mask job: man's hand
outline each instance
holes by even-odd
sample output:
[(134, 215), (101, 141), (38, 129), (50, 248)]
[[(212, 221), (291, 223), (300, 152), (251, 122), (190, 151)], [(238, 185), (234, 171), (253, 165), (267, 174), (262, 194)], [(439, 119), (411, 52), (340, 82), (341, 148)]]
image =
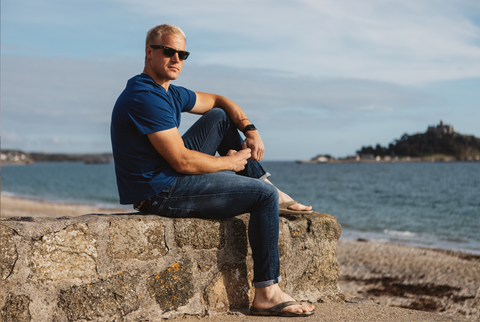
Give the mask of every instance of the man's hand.
[(232, 171), (237, 172), (238, 172), (244, 169), (248, 159), (251, 157), (251, 149), (247, 148), (239, 151), (231, 150), (229, 151), (226, 156), (231, 157), (232, 161)]
[(264, 150), (265, 150), (263, 142), (257, 130), (253, 130), (255, 131), (250, 131), (246, 132), (246, 138), (243, 143), (242, 146), (243, 149), (247, 149), (247, 148), (251, 149), (251, 159), (255, 161), (259, 161), (263, 159), (264, 154)]

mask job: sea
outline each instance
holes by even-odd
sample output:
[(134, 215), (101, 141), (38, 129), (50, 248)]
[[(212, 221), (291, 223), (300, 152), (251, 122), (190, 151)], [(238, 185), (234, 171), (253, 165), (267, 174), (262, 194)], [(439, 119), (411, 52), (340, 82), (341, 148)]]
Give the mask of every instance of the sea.
[[(385, 242), (429, 248), (453, 250), (476, 254), (480, 254), (480, 162), (456, 162), (338, 163), (325, 163), (303, 164), (292, 162), (261, 162), (265, 169), (272, 174), (270, 181), (298, 201), (313, 206), (314, 210), (335, 216), (342, 227), (341, 240), (355, 240)], [(119, 207), (113, 164), (89, 164), (70, 162), (64, 163), (46, 162), (29, 165), (2, 165), (1, 170), (1, 189), (3, 195), (62, 203), (83, 203), (101, 207)]]

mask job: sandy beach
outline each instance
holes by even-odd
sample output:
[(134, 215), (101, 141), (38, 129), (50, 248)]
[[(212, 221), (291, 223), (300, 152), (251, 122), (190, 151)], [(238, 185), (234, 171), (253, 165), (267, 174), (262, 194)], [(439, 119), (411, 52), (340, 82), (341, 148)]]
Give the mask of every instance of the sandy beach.
[(370, 299), (379, 304), (392, 307), (399, 307), (437, 313), (448, 316), (462, 317), (474, 321), (480, 321), (480, 256), (451, 251), (427, 249), (392, 244), (372, 242), (346, 241), (339, 240), (336, 254), (341, 266), (341, 273), (338, 283), (344, 293)]
[[(339, 285), (343, 293), (352, 298), (365, 298), (372, 305), (365, 305), (360, 309), (371, 315), (371, 319), (352, 319), (352, 321), (397, 321), (404, 313), (406, 321), (480, 321), (480, 256), (450, 251), (425, 249), (385, 243), (339, 240), (336, 254), (341, 266), (341, 274), (339, 278)], [(1, 217), (52, 217), (75, 216), (93, 213), (126, 213), (134, 211), (127, 208), (104, 209), (80, 204), (59, 204), (1, 196)], [(351, 309), (351, 314), (355, 314), (355, 309), (345, 306), (340, 308), (338, 303), (318, 303), (317, 308), (318, 313), (308, 321), (335, 321), (345, 321), (345, 315)], [(261, 320), (244, 314), (231, 314), (221, 317), (213, 317), (209, 321), (234, 321)], [(191, 320), (209, 320), (208, 318), (196, 318)], [(395, 311), (399, 308), (405, 308), (410, 310)], [(426, 311), (431, 315), (423, 315)]]
[(124, 208), (100, 208), (84, 204), (64, 203), (53, 203), (41, 200), (34, 200), (5, 196), (1, 195), (1, 217), (51, 217), (78, 216), (93, 213), (125, 213), (134, 212), (134, 209)]

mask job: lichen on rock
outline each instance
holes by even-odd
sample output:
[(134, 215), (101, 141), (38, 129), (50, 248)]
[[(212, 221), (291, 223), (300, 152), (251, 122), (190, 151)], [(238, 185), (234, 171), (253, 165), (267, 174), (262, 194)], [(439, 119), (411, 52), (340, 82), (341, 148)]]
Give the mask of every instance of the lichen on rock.
[(0, 315), (1, 319), (0, 320), (4, 322), (27, 322), (31, 321), (31, 317), (29, 309), (30, 300), (27, 296), (21, 295), (16, 295), (10, 294), (7, 298), (3, 307)]
[(58, 305), (65, 313), (69, 321), (74, 321), (82, 319), (92, 320), (98, 317), (112, 316), (116, 315), (120, 316), (124, 316), (138, 309), (139, 305), (138, 297), (135, 291), (135, 279), (127, 273), (122, 273), (98, 282), (84, 284), (80, 286), (74, 286), (69, 289), (60, 291)]
[(172, 264), (164, 270), (155, 275), (150, 276), (147, 281), (148, 291), (163, 311), (168, 311), (175, 310), (184, 305), (186, 305), (194, 293), (194, 285), (193, 283), (191, 261), (187, 258), (185, 258), (180, 261)]

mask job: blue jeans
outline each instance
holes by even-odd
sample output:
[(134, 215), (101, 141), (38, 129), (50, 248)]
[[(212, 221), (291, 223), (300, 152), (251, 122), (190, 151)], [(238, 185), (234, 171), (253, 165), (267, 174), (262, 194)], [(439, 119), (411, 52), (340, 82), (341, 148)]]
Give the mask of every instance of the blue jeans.
[[(254, 264), (254, 278), (253, 282), (255, 287), (266, 287), (281, 281), (278, 247), (279, 223), (279, 198), (277, 189), (272, 185), (258, 178), (264, 178), (268, 175), (259, 163), (249, 159), (246, 168), (235, 175), (223, 172), (200, 175), (180, 175), (168, 188), (149, 200), (150, 207), (145, 212), (173, 218), (190, 218), (227, 219), (245, 213), (250, 213), (248, 233)], [(233, 123), (222, 109), (214, 108), (203, 115), (182, 137), (186, 148), (213, 155), (217, 152), (221, 155), (225, 155), (230, 149), (241, 150), (242, 139)]]

